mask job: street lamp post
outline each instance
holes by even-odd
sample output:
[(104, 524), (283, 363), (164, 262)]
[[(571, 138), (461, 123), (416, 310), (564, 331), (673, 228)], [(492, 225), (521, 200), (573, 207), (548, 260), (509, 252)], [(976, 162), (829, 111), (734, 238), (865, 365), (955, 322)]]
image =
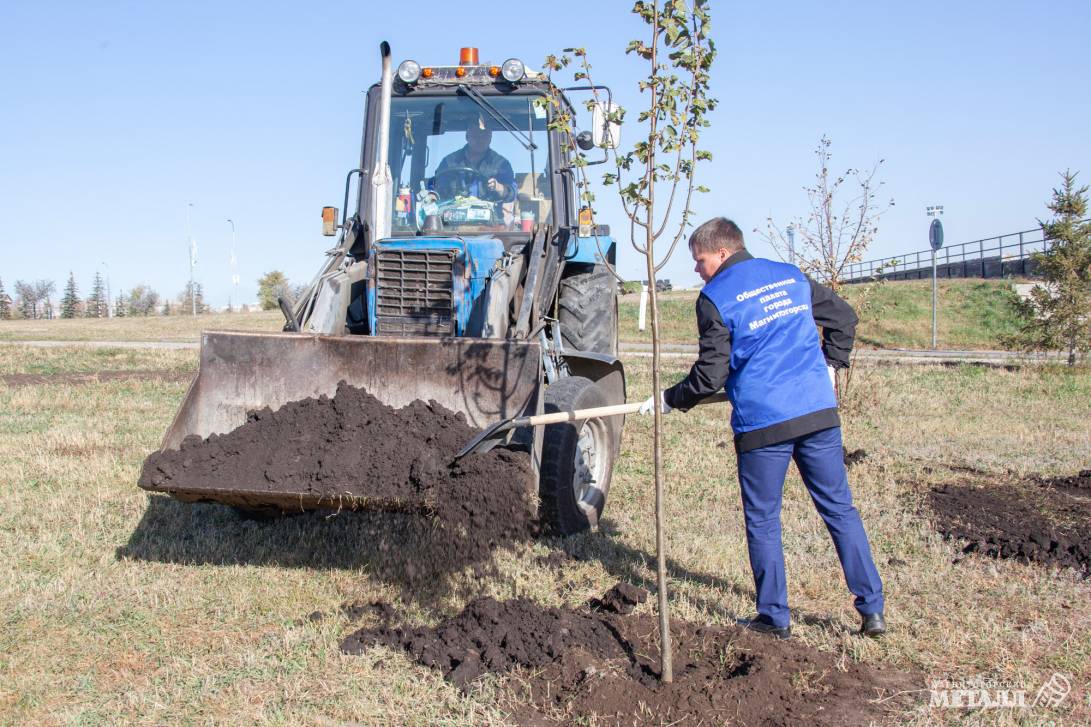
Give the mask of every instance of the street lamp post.
[(239, 281), (239, 276), (236, 271), (237, 267), (236, 248), (236, 229), (234, 221), (231, 218), (226, 221), (231, 225), (232, 235), (232, 241), (230, 259), (231, 280), (233, 293), (229, 300), (229, 309), (233, 310), (233, 302), (238, 299), (237, 292)]
[(942, 216), (944, 209), (942, 205), (934, 205), (926, 207), (926, 214), (933, 219), (929, 229), (929, 239), (931, 250), (932, 288), (932, 350), (937, 349), (937, 278), (936, 251), (942, 246), (943, 240), (942, 224), (938, 218)]
[(107, 295), (106, 308), (107, 318), (111, 318), (111, 313), (113, 302), (111, 291), (109, 266), (107, 262), (103, 261), (100, 263), (106, 268), (106, 286), (107, 290), (106, 295)]
[(790, 223), (787, 227), (787, 232), (789, 251), (789, 262), (794, 265), (795, 263), (795, 248), (794, 244), (795, 234), (795, 229), (794, 224)]
[(196, 246), (191, 233), (190, 209), (194, 207), (194, 203), (187, 203), (186, 212), (187, 237), (189, 249), (189, 269), (190, 273), (189, 280), (189, 292), (191, 299), (191, 306), (193, 318), (197, 316), (197, 308), (195, 292), (194, 275), (194, 270), (196, 263)]

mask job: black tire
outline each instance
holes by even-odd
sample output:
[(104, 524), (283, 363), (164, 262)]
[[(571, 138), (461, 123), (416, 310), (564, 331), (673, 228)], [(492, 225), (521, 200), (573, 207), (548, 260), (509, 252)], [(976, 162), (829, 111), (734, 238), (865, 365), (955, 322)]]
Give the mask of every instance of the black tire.
[(570, 264), (565, 267), (565, 275), (560, 284), (558, 304), (558, 315), (563, 343), (566, 349), (607, 354), (616, 356), (618, 348), (618, 323), (617, 280), (604, 265)]
[[(565, 536), (596, 528), (608, 495), (618, 439), (616, 418), (600, 419), (549, 425), (545, 427), (539, 483), (540, 515), (544, 525), (554, 534)], [(594, 382), (583, 377), (571, 376), (558, 380), (545, 389), (544, 410), (548, 413), (608, 405), (607, 396)]]

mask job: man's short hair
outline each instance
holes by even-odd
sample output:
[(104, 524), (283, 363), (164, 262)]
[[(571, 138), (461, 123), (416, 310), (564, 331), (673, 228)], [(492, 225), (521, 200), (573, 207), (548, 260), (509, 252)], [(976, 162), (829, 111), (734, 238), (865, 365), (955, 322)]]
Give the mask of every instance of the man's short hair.
[(691, 252), (702, 252), (713, 253), (722, 248), (731, 252), (735, 252), (745, 249), (745, 245), (742, 231), (734, 222), (724, 217), (718, 217), (707, 221), (696, 228), (689, 238), (688, 244)]

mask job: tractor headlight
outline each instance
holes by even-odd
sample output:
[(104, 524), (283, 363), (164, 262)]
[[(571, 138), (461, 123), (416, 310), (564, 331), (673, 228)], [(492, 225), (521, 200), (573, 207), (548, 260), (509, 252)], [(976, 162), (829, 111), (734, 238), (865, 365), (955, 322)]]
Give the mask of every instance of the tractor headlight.
[(501, 73), (504, 79), (512, 83), (518, 82), (524, 78), (525, 74), (525, 67), (522, 61), (517, 59), (512, 58), (507, 60), (502, 64)]
[(412, 60), (405, 60), (399, 66), (397, 72), (399, 79), (408, 84), (415, 83), (419, 78), (421, 74), (421, 66), (416, 62)]

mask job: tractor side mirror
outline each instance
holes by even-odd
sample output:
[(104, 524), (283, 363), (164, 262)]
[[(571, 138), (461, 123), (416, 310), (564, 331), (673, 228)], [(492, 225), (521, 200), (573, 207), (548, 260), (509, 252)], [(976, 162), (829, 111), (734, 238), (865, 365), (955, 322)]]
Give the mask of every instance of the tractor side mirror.
[(323, 236), (335, 236), (337, 233), (338, 223), (337, 225), (338, 208), (327, 206), (322, 208), (322, 232)]
[(613, 115), (619, 108), (615, 103), (598, 101), (594, 103), (592, 111), (592, 120), (593, 142), (594, 146), (612, 149), (616, 149), (620, 144), (620, 123), (611, 119)]
[(582, 131), (577, 134), (575, 140), (578, 147), (584, 151), (590, 151), (595, 145), (592, 132), (587, 131)]

